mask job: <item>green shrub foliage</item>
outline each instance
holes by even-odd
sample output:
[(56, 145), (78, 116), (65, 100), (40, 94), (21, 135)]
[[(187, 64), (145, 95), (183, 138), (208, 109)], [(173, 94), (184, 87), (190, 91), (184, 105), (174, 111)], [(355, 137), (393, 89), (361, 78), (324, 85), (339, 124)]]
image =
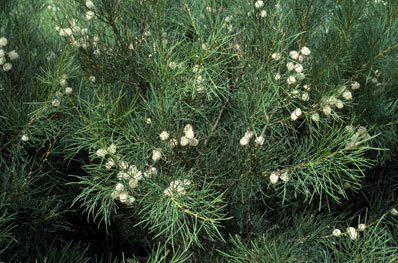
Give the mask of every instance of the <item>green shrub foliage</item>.
[(89, 0), (13, 1), (5, 0), (0, 2), (0, 208), (0, 259), (4, 262), (240, 262), (398, 262), (397, 194), (398, 34), (398, 5), (395, 1), (369, 0), (266, 0), (262, 1), (224, 0)]

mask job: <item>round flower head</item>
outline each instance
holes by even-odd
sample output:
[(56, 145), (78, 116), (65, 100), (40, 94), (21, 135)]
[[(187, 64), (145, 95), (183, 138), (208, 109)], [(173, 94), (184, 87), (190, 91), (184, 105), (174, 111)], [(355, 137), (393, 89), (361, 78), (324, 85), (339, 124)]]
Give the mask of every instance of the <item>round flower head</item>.
[(351, 88), (354, 90), (356, 90), (360, 88), (360, 83), (356, 81), (355, 81), (351, 83)]
[(103, 148), (99, 149), (96, 151), (96, 155), (99, 157), (105, 157), (107, 153), (107, 150), (105, 149), (101, 149)]
[(246, 131), (244, 136), (249, 139), (251, 139), (253, 137), (254, 133), (253, 132), (248, 130), (249, 131)]
[(349, 91), (345, 91), (342, 95), (344, 99), (349, 100), (353, 99), (352, 98), (352, 93)]
[(347, 227), (347, 231), (351, 239), (354, 240), (357, 238), (357, 232), (355, 228), (353, 227), (349, 227), (348, 229)]
[(255, 4), (255, 8), (259, 9), (263, 7), (264, 6), (264, 2), (260, 0), (258, 1), (256, 1)]
[(3, 49), (0, 49), (0, 58), (3, 58), (5, 55), (5, 53)]
[(11, 50), (13, 51), (8, 52), (8, 57), (9, 57), (11, 61), (16, 59), (20, 56), (18, 54), (15, 50)]
[(1, 37), (0, 40), (0, 47), (3, 47), (7, 45), (8, 43), (7, 39), (5, 37)]
[(152, 156), (152, 160), (155, 161), (156, 161), (160, 160), (162, 155), (160, 151), (156, 150), (153, 150)]
[(288, 62), (286, 65), (287, 69), (290, 71), (294, 69), (295, 67), (294, 63), (292, 62)]
[(6, 60), (5, 57), (0, 57), (0, 66), (4, 64), (5, 62), (6, 64)]
[(73, 89), (70, 87), (66, 87), (65, 89), (65, 93), (66, 95), (70, 95), (72, 93)]
[(181, 147), (182, 146), (187, 146), (190, 142), (190, 138), (189, 140), (186, 136), (182, 136), (180, 140)]
[(272, 184), (276, 184), (279, 178), (279, 177), (276, 173), (272, 172), (274, 173), (271, 173), (270, 178), (270, 180)]
[(308, 101), (309, 99), (309, 94), (307, 92), (303, 92), (301, 96), (301, 99), (304, 101)]
[(10, 63), (5, 63), (3, 66), (3, 70), (6, 72), (12, 69), (12, 64)]
[(64, 79), (61, 79), (60, 84), (62, 87), (66, 87), (67, 83), (66, 79), (62, 78)]
[(243, 136), (240, 140), (240, 144), (243, 146), (247, 145), (249, 143), (250, 139), (249, 138), (244, 136), (244, 138)]
[(117, 192), (121, 192), (124, 191), (124, 185), (121, 183), (117, 183), (115, 189)]
[(168, 139), (169, 137), (169, 133), (166, 131), (162, 131), (160, 135), (159, 136), (162, 141), (164, 141)]
[(320, 117), (318, 113), (315, 113), (311, 115), (311, 119), (316, 122), (319, 121)]
[(151, 118), (147, 118), (146, 123), (146, 124), (150, 125), (152, 122)]
[(29, 140), (29, 138), (25, 133), (23, 136), (22, 134), (21, 140), (25, 142)]
[(334, 229), (332, 235), (333, 233), (333, 236), (337, 237), (341, 235), (341, 231), (338, 229)]
[(342, 109), (344, 106), (343, 102), (342, 101), (338, 99), (335, 104), (335, 105), (338, 109)]
[(90, 10), (91, 11), (87, 11), (86, 15), (86, 19), (89, 20), (90, 20), (94, 17), (95, 13), (94, 12)]
[(116, 145), (115, 144), (111, 144), (111, 145), (107, 147), (107, 152), (111, 154), (115, 154), (116, 152)]
[(398, 214), (398, 213), (397, 209), (393, 208), (390, 210), (390, 212), (392, 215), (397, 216)]
[(89, 9), (93, 8), (94, 6), (93, 2), (91, 0), (87, 0), (86, 3), (86, 7)]
[(290, 85), (294, 84), (296, 82), (296, 78), (293, 76), (289, 76), (287, 80), (287, 83)]
[(366, 225), (364, 224), (359, 224), (358, 227), (358, 231), (359, 231), (363, 232), (366, 228)]
[(281, 54), (279, 53), (273, 53), (272, 56), (273, 59), (276, 60), (280, 60), (281, 58)]
[(274, 75), (274, 80), (279, 80), (281, 77), (282, 76), (278, 73)]
[(60, 101), (58, 99), (54, 99), (52, 102), (52, 106), (55, 107), (59, 107), (60, 105)]
[(188, 124), (186, 124), (184, 128), (184, 133), (185, 133), (190, 130), (194, 130), (193, 129), (192, 125)]
[(129, 181), (129, 186), (132, 188), (136, 188), (138, 186), (138, 182), (135, 178), (131, 178)]
[(260, 13), (260, 17), (263, 18), (267, 16), (267, 11), (266, 10), (262, 10)]
[(290, 51), (289, 54), (292, 59), (297, 60), (299, 56), (299, 53), (296, 51)]
[(332, 111), (331, 107), (328, 105), (326, 106), (321, 110), (323, 111), (325, 115), (330, 115)]
[(309, 48), (305, 46), (304, 45), (301, 49), (301, 54), (307, 56), (311, 54), (311, 52)]
[(192, 129), (189, 130), (185, 132), (185, 137), (187, 137), (189, 139), (193, 139), (194, 137), (194, 133)]
[(289, 180), (289, 174), (288, 176), (287, 172), (284, 172), (280, 177), (281, 180), (285, 182), (288, 182)]
[(260, 136), (255, 139), (256, 144), (263, 145), (263, 144), (265, 140), (266, 139), (262, 136)]
[(296, 64), (294, 69), (296, 69), (294, 70), (298, 73), (301, 73), (303, 70), (303, 66), (300, 64)]
[(294, 121), (298, 119), (298, 118), (302, 113), (301, 109), (299, 108), (295, 109), (291, 114), (291, 119)]
[(128, 195), (126, 192), (121, 193), (119, 194), (119, 198), (120, 202), (125, 203), (127, 202), (129, 196)]
[(191, 138), (193, 139), (190, 139), (189, 144), (191, 146), (197, 146), (199, 142), (199, 140), (195, 138)]
[(95, 83), (96, 81), (96, 80), (95, 76), (89, 76), (89, 80), (90, 82)]

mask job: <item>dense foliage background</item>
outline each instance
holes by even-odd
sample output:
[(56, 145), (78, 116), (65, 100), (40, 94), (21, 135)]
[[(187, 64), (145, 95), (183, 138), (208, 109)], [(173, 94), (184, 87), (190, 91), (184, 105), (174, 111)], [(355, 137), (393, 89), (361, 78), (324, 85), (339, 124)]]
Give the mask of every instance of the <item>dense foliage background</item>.
[(356, 262), (398, 262), (398, 174), (397, 170), (398, 60), (398, 2), (375, 0), (264, 0), (147, 0), (2, 0), (0, 4), (0, 245), (0, 260), (7, 262)]

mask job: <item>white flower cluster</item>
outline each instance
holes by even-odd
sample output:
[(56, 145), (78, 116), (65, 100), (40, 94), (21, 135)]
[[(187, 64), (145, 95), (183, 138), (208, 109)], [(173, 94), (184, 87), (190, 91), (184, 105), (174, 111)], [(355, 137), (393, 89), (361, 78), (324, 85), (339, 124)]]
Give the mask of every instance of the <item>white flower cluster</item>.
[(298, 119), (302, 114), (302, 110), (300, 108), (296, 108), (291, 114), (291, 119), (294, 121)]
[[(305, 76), (303, 72), (304, 68), (302, 64), (301, 64), (307, 56), (308, 57), (311, 53), (311, 52), (309, 48), (305, 46), (304, 46), (299, 50), (301, 51), (290, 51), (289, 54), (290, 58), (299, 62), (293, 62), (291, 61), (287, 62), (286, 66), (288, 71), (293, 71), (293, 74), (288, 77), (287, 82), (290, 85), (296, 83), (297, 79), (302, 80), (306, 77)], [(277, 55), (274, 56), (277, 57)]]
[(21, 140), (25, 142), (27, 142), (29, 139), (28, 135), (24, 133), (21, 137)]
[[(350, 240), (354, 240), (356, 239), (358, 235), (358, 231), (361, 232), (365, 231), (367, 227), (366, 226), (365, 224), (359, 224), (357, 229), (356, 229), (353, 227), (348, 227), (346, 233), (344, 233), (344, 234), (348, 234), (348, 236), (352, 239)], [(341, 231), (340, 229), (334, 229), (332, 233), (333, 236), (338, 237), (342, 235), (343, 234)]]
[(88, 40), (89, 39), (88, 34), (88, 29), (86, 28), (80, 28), (77, 23), (79, 22), (75, 19), (72, 19), (70, 28), (61, 28), (57, 26), (55, 29), (58, 31), (60, 36), (63, 37), (67, 38), (71, 45), (77, 48), (80, 48), (87, 49), (89, 45)]
[[(359, 143), (359, 141), (370, 137), (370, 136), (367, 131), (366, 127), (362, 126), (359, 126), (357, 130), (351, 137), (349, 141), (349, 142), (346, 143), (346, 147), (349, 148), (357, 146)], [(349, 131), (350, 131), (354, 128), (352, 126), (348, 126), (345, 128)]]
[(86, 3), (85, 4), (88, 9), (89, 9), (86, 13), (86, 18), (87, 20), (91, 20), (95, 15), (94, 11), (91, 10), (94, 6), (93, 2), (90, 0), (86, 0)]
[(205, 89), (203, 85), (204, 81), (203, 75), (202, 74), (203, 70), (202, 68), (198, 68), (200, 67), (199, 65), (195, 65), (192, 71), (195, 73), (195, 77), (194, 84), (196, 88), (196, 91), (200, 93), (203, 93)]
[[(289, 180), (289, 176), (287, 172), (282, 172), (278, 170), (279, 171), (273, 172), (271, 172), (269, 177), (271, 184), (276, 184), (280, 178), (283, 182), (287, 183)], [(266, 171), (265, 174), (267, 173)]]
[[(254, 132), (249, 130), (248, 129), (245, 133), (245, 134), (240, 140), (240, 144), (243, 146), (247, 145), (250, 141), (253, 136), (254, 136)], [(265, 139), (261, 134), (260, 136), (256, 137), (255, 141), (256, 143), (256, 145), (262, 145), (264, 143)]]
[(186, 189), (191, 183), (191, 181), (187, 179), (183, 179), (185, 180), (176, 180), (171, 182), (169, 187), (164, 190), (164, 195), (167, 196), (171, 196), (172, 193), (173, 195), (174, 196), (182, 196), (186, 194)]
[(7, 38), (3, 37), (0, 37), (0, 66), (2, 66), (3, 71), (6, 72), (11, 70), (12, 68), (12, 64), (11, 62), (19, 57), (18, 53), (14, 50), (12, 50), (7, 53), (4, 49), (7, 46), (8, 42)]
[(96, 151), (96, 155), (99, 157), (103, 158), (104, 157), (108, 154), (112, 154), (112, 155), (116, 153), (116, 146), (115, 144), (111, 144), (111, 145), (106, 148), (107, 149), (101, 148)]
[(396, 208), (392, 208), (390, 211), (390, 212), (392, 215), (397, 216), (398, 214), (398, 210)]
[(181, 137), (180, 142), (181, 146), (188, 146), (186, 145), (193, 146), (197, 146), (199, 142), (200, 141), (193, 136), (195, 136), (194, 134), (193, 127), (189, 124), (187, 124), (184, 128), (184, 136)]
[(109, 157), (105, 165), (105, 169), (110, 169), (116, 165), (118, 165), (119, 171), (116, 177), (120, 182), (116, 183), (114, 191), (111, 193), (111, 197), (115, 199), (119, 199), (120, 202), (130, 206), (136, 199), (128, 193), (128, 187), (132, 189), (136, 188), (141, 180), (157, 174), (157, 169), (154, 167), (150, 167), (147, 171), (143, 172), (136, 167), (137, 166), (121, 160), (120, 156), (114, 155), (116, 152), (116, 144), (112, 144), (106, 149), (101, 149), (97, 151), (101, 156), (105, 156), (108, 153), (115, 156)]
[[(259, 0), (255, 2), (255, 8), (259, 10), (263, 8), (264, 6), (264, 1)], [(267, 16), (267, 11), (265, 10), (261, 10), (259, 14), (261, 18), (263, 18)]]
[(55, 97), (51, 102), (52, 106), (55, 107), (59, 107), (61, 102), (62, 96), (65, 95), (69, 96), (73, 91), (74, 90), (70, 87), (67, 87), (67, 75), (64, 74), (61, 79), (60, 81), (60, 85), (62, 89), (62, 91), (58, 91), (55, 93)]

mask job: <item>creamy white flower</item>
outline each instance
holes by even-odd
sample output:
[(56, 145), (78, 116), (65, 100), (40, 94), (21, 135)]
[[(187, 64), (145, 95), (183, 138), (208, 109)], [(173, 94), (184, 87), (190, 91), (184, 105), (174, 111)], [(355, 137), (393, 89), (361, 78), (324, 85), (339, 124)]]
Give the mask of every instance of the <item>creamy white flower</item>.
[(356, 90), (360, 88), (360, 83), (356, 81), (353, 81), (351, 84), (351, 89)]
[(262, 10), (260, 13), (260, 17), (264, 18), (265, 17), (267, 16), (267, 11), (266, 10)]
[(107, 152), (110, 154), (115, 154), (116, 152), (116, 145), (115, 144), (111, 144), (111, 145), (107, 147)]
[(340, 100), (338, 98), (335, 104), (335, 105), (338, 109), (342, 109), (344, 106), (343, 102)]
[(304, 45), (301, 49), (301, 54), (307, 56), (311, 54), (311, 52), (309, 48), (305, 46)]
[(93, 8), (94, 6), (93, 2), (91, 0), (87, 0), (86, 3), (86, 7), (89, 9)]
[(264, 6), (264, 2), (260, 0), (258, 1), (256, 1), (255, 4), (255, 8), (259, 9), (263, 7)]
[(287, 80), (287, 83), (290, 85), (294, 84), (296, 82), (296, 78), (293, 76), (289, 76)]
[(299, 53), (296, 51), (290, 51), (289, 54), (292, 59), (297, 60), (299, 56)]
[(25, 134), (23, 134), (21, 138), (21, 140), (25, 142), (29, 140), (29, 137)]
[(364, 224), (359, 224), (358, 227), (358, 231), (363, 232), (365, 229), (366, 231), (366, 225)]
[(324, 107), (323, 108), (322, 110), (325, 115), (330, 115), (332, 111), (331, 107), (328, 105)]
[(349, 227), (348, 229), (347, 227), (347, 231), (351, 239), (354, 240), (357, 238), (357, 232), (355, 228), (353, 227)]
[(320, 117), (318, 113), (315, 113), (311, 115), (311, 119), (316, 122), (319, 121)]
[(3, 47), (7, 45), (8, 44), (8, 40), (4, 37), (1, 37), (0, 40), (0, 47)]
[(244, 136), (244, 138), (243, 136), (240, 140), (240, 144), (243, 146), (247, 145), (249, 143), (250, 139)]
[(155, 161), (156, 161), (160, 160), (162, 156), (161, 152), (157, 150), (153, 150), (152, 156), (152, 160)]
[(5, 55), (5, 51), (2, 49), (0, 49), (0, 58), (3, 58)]
[(334, 229), (332, 235), (333, 233), (333, 236), (337, 237), (341, 235), (341, 231), (338, 229)]
[(278, 73), (274, 75), (274, 80), (279, 80), (281, 77), (282, 76)]
[(120, 192), (124, 191), (124, 185), (121, 183), (117, 183), (115, 188), (116, 190), (116, 191)]
[(113, 160), (114, 159), (109, 158), (105, 164), (105, 168), (107, 169), (111, 169), (115, 164)]
[(120, 202), (125, 203), (127, 202), (129, 197), (127, 193), (125, 192), (119, 194), (119, 198)]
[(89, 81), (93, 83), (97, 82), (96, 81), (96, 77), (94, 76), (89, 76)]
[(195, 138), (191, 138), (193, 139), (190, 139), (189, 144), (191, 146), (197, 146), (199, 142), (199, 140)]
[(92, 11), (90, 10), (88, 11), (87, 11), (86, 15), (86, 19), (89, 20), (91, 20), (95, 15), (96, 14)]
[(60, 106), (60, 101), (58, 99), (54, 99), (52, 102), (52, 106), (56, 107)]
[(5, 57), (0, 57), (0, 66), (4, 64), (6, 61)]
[(295, 67), (294, 63), (292, 62), (287, 62), (286, 66), (289, 71), (293, 70)]
[(151, 118), (147, 118), (146, 123), (146, 124), (150, 125), (152, 122)]
[(170, 138), (169, 144), (171, 148), (173, 148), (177, 146), (178, 145), (178, 141), (176, 139), (172, 138), (171, 140)]
[(103, 148), (99, 149), (96, 151), (96, 155), (99, 157), (105, 157), (107, 153), (107, 150), (105, 149), (101, 149)]
[(186, 146), (190, 143), (190, 139), (186, 138), (188, 137), (182, 136), (180, 140), (181, 147), (182, 146)]
[(138, 185), (138, 181), (134, 178), (133, 178), (129, 180), (129, 186), (132, 188), (136, 188)]
[(173, 70), (177, 67), (177, 63), (175, 62), (171, 62), (168, 64), (169, 68), (171, 68)]
[(72, 93), (73, 89), (70, 87), (66, 87), (65, 89), (65, 93), (66, 95), (70, 95)]
[(3, 70), (6, 72), (12, 69), (12, 64), (10, 63), (5, 63), (3, 66)]
[(353, 99), (352, 98), (352, 93), (349, 91), (345, 91), (342, 95), (344, 99), (349, 100)]
[(276, 60), (280, 60), (281, 58), (281, 54), (279, 53), (273, 53), (272, 56), (273, 59)]
[(66, 87), (67, 83), (66, 79), (61, 79), (60, 82), (60, 84), (62, 87)]
[(189, 139), (193, 139), (194, 137), (194, 133), (192, 129), (188, 130), (184, 132), (185, 133), (185, 137), (187, 137)]
[(266, 139), (262, 136), (260, 136), (255, 139), (256, 144), (263, 145), (263, 144), (265, 140)]
[(291, 114), (291, 118), (293, 121), (297, 120), (300, 115), (302, 114), (302, 110), (299, 108), (295, 109)]
[(169, 137), (169, 133), (166, 131), (162, 131), (160, 135), (159, 136), (162, 141), (164, 141), (168, 139)]
[(390, 211), (391, 214), (395, 216), (397, 216), (398, 214), (398, 210), (394, 208), (393, 207)]
[(249, 138), (247, 139), (251, 139), (252, 138), (254, 134), (253, 131), (248, 131), (250, 130), (246, 131), (244, 137)]
[(289, 174), (288, 176), (287, 172), (284, 172), (280, 177), (281, 180), (285, 182), (288, 182), (289, 180)]
[(301, 99), (304, 101), (308, 101), (309, 99), (309, 94), (307, 92), (303, 92), (301, 96)]
[(8, 52), (8, 57), (9, 57), (11, 61), (16, 59), (20, 56), (18, 54), (15, 50), (11, 50), (13, 51)]
[(229, 16), (228, 15), (225, 19), (225, 22), (228, 23), (231, 21), (232, 17), (232, 15)]
[(303, 70), (303, 66), (300, 64), (296, 64), (294, 68), (294, 69), (297, 73), (301, 73)]
[(274, 172), (270, 174), (270, 180), (272, 184), (276, 184), (279, 178), (279, 176), (275, 173)]
[(59, 34), (61, 37), (70, 36), (71, 36), (73, 32), (72, 31), (70, 28), (63, 28), (59, 30)]
[(190, 130), (194, 130), (193, 129), (192, 125), (188, 124), (186, 124), (183, 131), (185, 132), (183, 133), (185, 133)]

